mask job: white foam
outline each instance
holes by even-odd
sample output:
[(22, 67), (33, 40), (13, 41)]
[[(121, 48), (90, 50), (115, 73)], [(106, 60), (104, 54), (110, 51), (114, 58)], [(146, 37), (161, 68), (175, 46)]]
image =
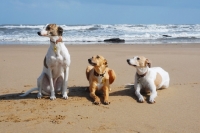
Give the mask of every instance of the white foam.
[[(103, 25), (99, 24), (95, 25), (93, 24), (91, 25), (60, 25), (64, 30), (63, 37), (63, 41), (68, 42), (102, 42), (106, 39), (113, 38), (118, 38), (125, 39), (126, 42), (142, 42), (146, 43), (150, 42), (153, 43), (162, 42), (162, 41), (171, 43), (172, 42), (179, 42), (177, 41), (189, 42), (191, 41), (200, 42), (200, 24), (192, 25), (175, 25), (171, 24), (167, 25), (158, 25), (154, 24), (148, 25), (133, 25), (129, 24), (107, 25)], [(49, 42), (49, 39), (46, 37), (41, 37), (37, 35), (37, 32), (41, 30), (45, 25), (0, 25), (0, 43), (11, 42), (22, 42), (20, 43), (27, 42)], [(171, 37), (165, 37), (162, 35), (167, 35)]]
[(0, 27), (1, 28), (9, 28), (7, 29), (19, 28), (24, 29), (22, 28), (27, 28), (38, 29), (36, 28), (41, 29), (45, 26), (43, 25), (3, 25), (1, 26)]

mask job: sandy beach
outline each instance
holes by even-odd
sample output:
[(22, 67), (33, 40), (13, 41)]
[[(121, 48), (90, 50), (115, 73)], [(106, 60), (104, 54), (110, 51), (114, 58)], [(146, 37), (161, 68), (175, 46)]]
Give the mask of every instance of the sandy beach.
[[(48, 49), (48, 45), (0, 45), (0, 132), (9, 133), (15, 132), (18, 133), (33, 133), (40, 132), (49, 133), (53, 132), (60, 133), (125, 133), (189, 133), (196, 133), (200, 131), (200, 71), (199, 67), (200, 53), (200, 44), (169, 44), (125, 45), (119, 44), (97, 45), (80, 45), (66, 45), (70, 53), (72, 62), (70, 67), (68, 84), (69, 92), (69, 100), (62, 99), (60, 95), (57, 95), (57, 99), (53, 101), (49, 100), (49, 97), (44, 97), (41, 99), (36, 99), (37, 92), (32, 93), (25, 97), (21, 98), (18, 95), (36, 86), (36, 81), (42, 70), (44, 57)], [(125, 60), (136, 55), (143, 55), (152, 61), (152, 67), (159, 66), (169, 72), (171, 81), (169, 89), (158, 90), (158, 96), (154, 105), (147, 102), (149, 95), (145, 95), (146, 102), (142, 103), (137, 102), (133, 87), (126, 84), (133, 84), (134, 80), (135, 68), (130, 67)], [(85, 75), (85, 70), (88, 65), (87, 59), (98, 54), (103, 56), (107, 59), (109, 67), (115, 70), (117, 77), (116, 81), (111, 86), (110, 99), (111, 105), (94, 105), (86, 89), (89, 85)]]

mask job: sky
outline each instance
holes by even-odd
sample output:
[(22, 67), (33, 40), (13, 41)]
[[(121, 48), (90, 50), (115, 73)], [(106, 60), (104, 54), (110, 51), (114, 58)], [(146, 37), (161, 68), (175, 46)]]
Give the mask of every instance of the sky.
[(52, 23), (72, 25), (98, 24), (200, 24), (200, 0), (0, 0), (0, 25), (7, 24), (43, 24)]

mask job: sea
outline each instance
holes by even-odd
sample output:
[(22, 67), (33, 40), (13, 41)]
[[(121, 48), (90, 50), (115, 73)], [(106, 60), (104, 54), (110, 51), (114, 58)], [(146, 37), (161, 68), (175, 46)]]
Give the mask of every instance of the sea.
[[(162, 44), (185, 43), (200, 43), (200, 24), (99, 24), (77, 25), (68, 25), (62, 24), (64, 25), (60, 25), (64, 30), (63, 36), (63, 40), (65, 44), (70, 44), (74, 45), (79, 44), (105, 44), (108, 42), (104, 42), (105, 39), (118, 38), (126, 40), (123, 44)], [(26, 24), (14, 25), (10, 25), (4, 24), (6, 25), (0, 25), (0, 45), (5, 44), (7, 45), (12, 44), (16, 45), (21, 44), (29, 45), (32, 44), (40, 45), (49, 44), (49, 40), (48, 37), (42, 37), (37, 35), (37, 32), (44, 28), (45, 24), (37, 25)]]

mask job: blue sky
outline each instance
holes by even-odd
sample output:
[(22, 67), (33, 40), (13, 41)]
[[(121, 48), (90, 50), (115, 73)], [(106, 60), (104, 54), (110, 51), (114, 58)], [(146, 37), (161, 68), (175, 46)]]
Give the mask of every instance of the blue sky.
[(0, 7), (0, 24), (44, 24), (48, 23), (67, 24), (71, 25), (82, 24), (200, 24), (200, 0), (1, 0)]

